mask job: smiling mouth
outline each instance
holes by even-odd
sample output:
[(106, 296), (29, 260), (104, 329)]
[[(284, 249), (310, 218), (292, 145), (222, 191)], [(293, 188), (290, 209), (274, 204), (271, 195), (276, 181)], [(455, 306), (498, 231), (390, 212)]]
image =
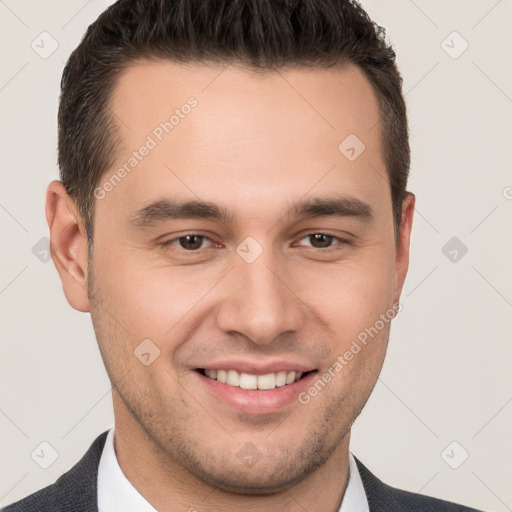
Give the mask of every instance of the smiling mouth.
[(279, 387), (283, 387), (297, 382), (315, 370), (306, 372), (286, 371), (282, 371), (260, 375), (245, 373), (234, 370), (211, 370), (198, 368), (196, 371), (209, 378), (233, 387), (238, 387), (247, 390), (271, 390)]

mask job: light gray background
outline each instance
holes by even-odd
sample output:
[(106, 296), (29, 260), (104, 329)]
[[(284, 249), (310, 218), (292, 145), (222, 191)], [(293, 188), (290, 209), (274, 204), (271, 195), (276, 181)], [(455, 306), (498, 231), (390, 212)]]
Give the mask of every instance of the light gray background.
[[(512, 71), (510, 65), (512, 0), (367, 0), (362, 3), (387, 32), (397, 49), (409, 110), (413, 159), (409, 189), (417, 194), (417, 208), (413, 230), (411, 264), (402, 299), (404, 309), (393, 324), (389, 351), (380, 380), (369, 402), (354, 428), (351, 450), (380, 478), (392, 485), (489, 510), (512, 511), (512, 385), (511, 307), (512, 214)], [(1, 476), (0, 505), (6, 505), (54, 481), (81, 457), (95, 437), (113, 424), (110, 385), (98, 351), (89, 315), (77, 313), (66, 302), (53, 263), (40, 261), (31, 250), (48, 232), (43, 210), (46, 184), (59, 176), (56, 164), (56, 120), (60, 79), (65, 62), (86, 28), (110, 2), (103, 0), (0, 0), (0, 34), (2, 62), (0, 70), (1, 156), (0, 222), (2, 229), (2, 263), (0, 269), (0, 304), (2, 319), (2, 347), (0, 382)], [(42, 469), (30, 456), (46, 440), (59, 454), (49, 469)], [(453, 263), (441, 249), (454, 236), (469, 249)], [(49, 51), (51, 42), (42, 32), (47, 30), (60, 46), (47, 60), (40, 57), (31, 47), (32, 41)], [(470, 457), (456, 470), (449, 466), (461, 461), (465, 449)], [(455, 59), (465, 42), (454, 31), (470, 44), (467, 50)]]

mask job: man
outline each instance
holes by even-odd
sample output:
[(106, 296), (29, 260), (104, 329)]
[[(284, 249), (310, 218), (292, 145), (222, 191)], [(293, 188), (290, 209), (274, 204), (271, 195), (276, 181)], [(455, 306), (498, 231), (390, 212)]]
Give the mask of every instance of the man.
[(392, 319), (396, 315), (408, 264), (414, 195), (406, 191), (409, 157), (406, 111), (393, 53), (381, 32), (356, 3), (342, 0), (280, 2), (256, 1), (120, 0), (98, 18), (70, 58), (64, 72), (59, 117), (59, 161), (62, 181), (49, 184), (46, 211), (50, 230), (52, 254), (68, 303), (78, 311), (90, 312), (102, 357), (112, 383), (115, 428), (98, 436), (80, 462), (54, 484), (9, 507), (6, 511), (223, 511), (248, 510), (297, 511), (461, 511), (474, 509), (394, 489), (380, 482), (349, 450), (350, 430), (375, 385), (384, 360)]

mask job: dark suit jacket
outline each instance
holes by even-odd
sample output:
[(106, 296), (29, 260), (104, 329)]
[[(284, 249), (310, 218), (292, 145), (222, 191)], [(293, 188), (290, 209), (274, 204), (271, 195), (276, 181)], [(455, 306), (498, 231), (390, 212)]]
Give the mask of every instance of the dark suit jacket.
[[(107, 431), (98, 436), (80, 461), (53, 484), (1, 510), (5, 512), (98, 512), (97, 499), (97, 477), (100, 458), (107, 435)], [(396, 489), (386, 485), (373, 475), (360, 461), (355, 459), (363, 482), (369, 504), (370, 512), (479, 512), (474, 509), (432, 498)]]

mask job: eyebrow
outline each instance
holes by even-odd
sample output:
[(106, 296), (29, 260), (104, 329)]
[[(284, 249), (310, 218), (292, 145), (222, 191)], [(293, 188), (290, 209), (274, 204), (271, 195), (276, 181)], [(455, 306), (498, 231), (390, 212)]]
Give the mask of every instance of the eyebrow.
[[(213, 220), (227, 224), (233, 224), (236, 217), (236, 212), (230, 211), (224, 206), (211, 202), (199, 200), (177, 200), (165, 198), (157, 200), (131, 213), (129, 217), (131, 223), (139, 227), (149, 227), (168, 220), (185, 219), (204, 219)], [(353, 197), (318, 197), (293, 203), (282, 218), (291, 219), (296, 219), (333, 216), (338, 217), (351, 217), (368, 222), (372, 220), (374, 213), (372, 207), (367, 203)]]
[(366, 221), (371, 221), (374, 215), (372, 207), (367, 203), (359, 199), (351, 197), (336, 197), (332, 198), (329, 197), (325, 198), (315, 198), (305, 201), (301, 201), (293, 205), (285, 217), (290, 218), (304, 218), (332, 216), (341, 217), (354, 217)]

